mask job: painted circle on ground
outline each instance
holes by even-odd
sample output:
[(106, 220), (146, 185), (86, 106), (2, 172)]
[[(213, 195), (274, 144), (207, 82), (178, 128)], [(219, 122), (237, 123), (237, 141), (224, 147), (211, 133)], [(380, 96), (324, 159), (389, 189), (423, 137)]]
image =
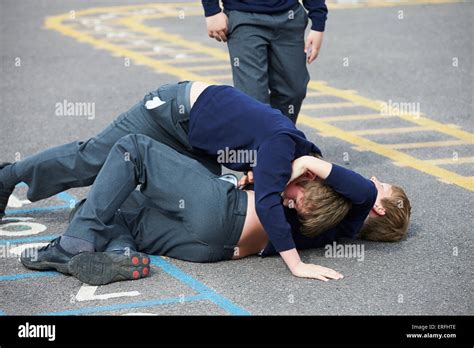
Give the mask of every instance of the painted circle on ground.
[(32, 220), (32, 218), (20, 218), (7, 218), (3, 219), (4, 223), (0, 225), (0, 236), (9, 236), (13, 237), (28, 236), (38, 234), (46, 230), (48, 228), (44, 225), (39, 223), (34, 222), (30, 222), (27, 220)]

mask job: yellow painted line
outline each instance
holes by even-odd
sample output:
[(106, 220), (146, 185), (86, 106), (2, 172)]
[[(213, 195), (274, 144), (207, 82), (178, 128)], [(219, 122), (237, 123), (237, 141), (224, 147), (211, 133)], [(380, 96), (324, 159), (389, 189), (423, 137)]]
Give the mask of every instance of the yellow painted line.
[(329, 0), (326, 2), (329, 10), (359, 9), (364, 8), (393, 7), (397, 7), (418, 5), (422, 5), (426, 4), (431, 5), (438, 4), (451, 3), (455, 3), (462, 2), (462, 0), (398, 0), (400, 1), (386, 0), (379, 1), (377, 0), (367, 0), (356, 2), (345, 1), (338, 2), (334, 2)]
[(474, 157), (462, 157), (454, 158), (450, 157), (452, 158), (445, 158), (430, 160), (425, 160), (425, 162), (428, 162), (435, 165), (450, 165), (463, 164), (467, 164), (474, 163)]
[(74, 29), (72, 29), (62, 24), (62, 20), (67, 19), (69, 14), (55, 16), (46, 18), (45, 27), (49, 29), (53, 29), (74, 38), (80, 42), (88, 43), (99, 49), (104, 49), (114, 53), (120, 56), (127, 57), (140, 64), (148, 66), (158, 71), (173, 75), (183, 80), (200, 80), (209, 83), (213, 83), (213, 82), (199, 75), (195, 75), (182, 69), (175, 67), (171, 65), (143, 55), (141, 53), (133, 51), (100, 39), (95, 38)]
[[(165, 32), (158, 28), (146, 26), (142, 22), (147, 19), (154, 19), (153, 15), (148, 16), (132, 16), (120, 19), (119, 23), (134, 31), (144, 33), (151, 37), (176, 44), (208, 55), (215, 58), (228, 62), (229, 60), (228, 54), (224, 50), (209, 47), (196, 42), (192, 42), (183, 38), (177, 34), (172, 34)], [(203, 32), (205, 29), (203, 25)]]
[(306, 95), (307, 99), (309, 97), (313, 97), (326, 96), (326, 94), (320, 92), (310, 91), (311, 92), (307, 92)]
[[(345, 91), (323, 84), (311, 80), (308, 85), (309, 88), (318, 91), (342, 98), (355, 104), (369, 108), (380, 112), (383, 102), (374, 100), (352, 93), (348, 93)], [(441, 123), (422, 116), (401, 114), (397, 116), (403, 119), (445, 134), (450, 135), (461, 140), (472, 141), (474, 134), (463, 130), (447, 127), (446, 124)]]
[[(160, 54), (160, 52), (155, 51), (151, 50), (153, 51), (141, 51), (140, 53), (146, 56), (155, 56)], [(175, 60), (173, 59), (168, 60), (171, 62), (172, 62)], [(164, 61), (162, 60), (160, 59), (160, 61)]]
[(302, 109), (305, 110), (322, 109), (337, 108), (356, 107), (357, 105), (353, 103), (349, 102), (337, 102), (333, 103), (325, 103), (307, 104), (303, 104)]
[[(299, 118), (299, 123), (308, 125), (322, 133), (331, 135), (347, 142), (369, 149), (373, 152), (391, 159), (395, 162), (403, 164), (446, 181), (454, 183), (461, 187), (474, 191), (474, 186), (471, 178), (464, 177), (455, 173), (425, 162), (403, 153), (333, 126), (325, 122), (313, 119), (303, 114)], [(148, 66), (158, 72), (169, 74), (183, 80), (198, 80), (212, 84), (217, 83), (210, 78), (200, 75), (172, 65), (174, 60), (166, 62), (157, 60), (101, 39), (96, 38), (69, 27), (62, 22), (68, 19), (70, 13), (66, 14), (46, 18), (45, 27), (56, 30), (65, 35), (70, 36), (81, 42), (85, 42), (99, 49), (104, 49), (121, 56), (130, 58), (133, 62)], [(149, 28), (138, 22), (134, 23), (131, 19), (137, 20), (141, 17), (137, 15), (122, 20), (133, 28), (147, 31), (149, 35), (166, 42), (171, 42), (223, 61), (228, 61), (228, 55), (225, 51), (208, 47), (183, 39), (179, 35), (167, 33), (157, 28)], [(346, 91), (327, 86), (326, 82), (312, 81), (309, 87), (317, 92), (340, 97), (358, 105), (365, 106), (380, 111), (380, 103)], [(444, 126), (443, 124), (420, 117), (418, 121), (422, 120), (433, 128)], [(462, 137), (470, 133), (455, 129), (447, 129), (452, 133)], [(96, 8), (76, 12), (77, 17), (84, 13), (99, 13)], [(132, 6), (120, 7), (127, 12)]]
[[(167, 50), (172, 50), (176, 51), (184, 49), (183, 48), (172, 44), (170, 43), (163, 43), (161, 42), (157, 43), (153, 41), (148, 41), (147, 44), (149, 44), (154, 47), (157, 47), (158, 49)], [(130, 40), (130, 42), (128, 42), (132, 47), (133, 43), (138, 41)], [(143, 40), (142, 38), (140, 41)]]
[[(149, 43), (133, 43), (128, 42), (127, 44), (120, 44), (120, 47), (127, 49), (132, 48), (151, 48), (154, 46), (153, 43), (149, 42)], [(119, 42), (109, 41), (110, 42), (119, 44)]]
[(167, 59), (159, 60), (165, 63), (179, 63), (177, 64), (186, 63), (186, 64), (193, 63), (206, 62), (210, 62), (214, 61), (215, 62), (220, 60), (210, 57), (183, 57), (185, 58), (175, 59)]
[(409, 127), (389, 128), (385, 128), (369, 129), (354, 131), (349, 131), (353, 134), (360, 135), (369, 135), (390, 134), (394, 134), (407, 133), (416, 132), (431, 131), (431, 130), (424, 127), (420, 127), (417, 126), (413, 127)]
[(321, 117), (317, 117), (318, 119), (319, 120), (327, 122), (336, 122), (355, 121), (364, 120), (385, 119), (395, 117), (394, 115), (369, 114), (355, 114), (353, 115), (345, 115), (335, 116)]
[(189, 71), (199, 71), (218, 70), (229, 70), (231, 69), (228, 64), (226, 65), (221, 65), (203, 66), (184, 67), (183, 68)]
[(448, 140), (446, 141), (438, 141), (420, 142), (410, 143), (390, 144), (386, 144), (386, 146), (391, 148), (394, 149), (410, 149), (423, 148), (440, 147), (444, 147), (460, 145), (467, 145), (474, 144), (474, 140), (470, 141), (458, 140)]
[(458, 174), (418, 159), (409, 155), (387, 147), (352, 133), (340, 129), (336, 127), (303, 114), (299, 114), (298, 123), (317, 129), (320, 133), (330, 134), (339, 139), (360, 146), (373, 152), (386, 157), (397, 163), (400, 163), (406, 166), (449, 182), (469, 190), (474, 191), (474, 181), (468, 177), (465, 177)]
[(232, 80), (232, 74), (228, 74), (230, 73), (226, 74), (212, 75), (208, 75), (204, 76), (208, 79), (215, 80), (228, 80), (228, 79)]

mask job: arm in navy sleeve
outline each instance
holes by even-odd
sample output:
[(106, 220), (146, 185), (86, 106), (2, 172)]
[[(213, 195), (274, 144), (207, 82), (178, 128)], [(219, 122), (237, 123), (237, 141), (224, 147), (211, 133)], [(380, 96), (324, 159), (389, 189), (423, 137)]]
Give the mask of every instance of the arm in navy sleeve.
[(324, 0), (303, 0), (303, 5), (308, 11), (308, 15), (311, 19), (312, 23), (311, 29), (316, 31), (323, 32), (325, 28), (325, 24), (327, 17), (328, 10)]
[(295, 153), (295, 144), (291, 137), (285, 134), (279, 134), (263, 142), (260, 146), (257, 153), (257, 164), (254, 168), (254, 183), (255, 192), (256, 212), (272, 244), (278, 252), (289, 250), (295, 248), (290, 225), (285, 217), (284, 209), (281, 198), (281, 193), (285, 188), (290, 177)]
[(202, 0), (202, 4), (204, 9), (205, 14), (205, 18), (206, 17), (212, 16), (221, 12), (221, 9), (219, 4), (219, 0)]
[(377, 190), (373, 182), (363, 177), (359, 174), (353, 171), (337, 165), (333, 163), (332, 169), (329, 175), (324, 181), (337, 192), (348, 199), (352, 202), (352, 207), (344, 219), (336, 228), (338, 231), (337, 235), (353, 238), (358, 233), (374, 204), (377, 196)]

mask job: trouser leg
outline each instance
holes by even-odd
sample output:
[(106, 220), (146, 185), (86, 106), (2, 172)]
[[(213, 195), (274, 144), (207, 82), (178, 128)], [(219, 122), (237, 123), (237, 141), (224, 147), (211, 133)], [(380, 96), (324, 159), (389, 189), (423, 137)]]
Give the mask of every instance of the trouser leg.
[(228, 46), (232, 69), (234, 87), (262, 102), (269, 104), (268, 67), (268, 48), (270, 44), (269, 39), (271, 29), (265, 26), (265, 15), (261, 15), (257, 17), (253, 14), (237, 11), (228, 11), (229, 25)]
[[(13, 164), (9, 171), (15, 173), (15, 178), (10, 177), (10, 182), (14, 184), (22, 181), (28, 184), (29, 188), (27, 194), (28, 200), (35, 201), (49, 197), (55, 194), (73, 187), (89, 186), (93, 183), (111, 148), (119, 139), (128, 134), (144, 134), (171, 147), (184, 154), (201, 161), (217, 174), (220, 173), (220, 168), (215, 159), (195, 152), (189, 144), (187, 138), (187, 132), (182, 128), (183, 122), (174, 122), (180, 118), (187, 121), (181, 114), (177, 99), (177, 91), (181, 89), (180, 84), (164, 86), (148, 95), (128, 111), (122, 114), (104, 130), (96, 136), (84, 142), (73, 142), (52, 148)], [(166, 102), (158, 107), (149, 109), (145, 107), (147, 101), (151, 100), (157, 96)]]
[(306, 95), (307, 85), (310, 79), (306, 64), (306, 55), (304, 52), (304, 35), (307, 22), (307, 15), (300, 4), (294, 12), (293, 16), (289, 18), (286, 13), (275, 16), (275, 20), (279, 29), (269, 48), (269, 68), (268, 72), (269, 76), (270, 102), (272, 107), (280, 110), (296, 123), (297, 118), (301, 108), (302, 103)]
[(188, 195), (184, 188), (189, 181), (190, 175), (208, 178), (214, 176), (210, 171), (193, 159), (181, 155), (175, 150), (144, 135), (128, 135), (120, 139), (112, 148), (91, 189), (83, 206), (76, 214), (69, 225), (65, 235), (86, 240), (95, 245), (98, 250), (104, 249), (110, 239), (110, 225), (113, 221), (114, 215), (133, 191), (139, 183), (142, 194), (155, 204), (177, 218), (184, 214), (184, 208), (187, 214), (200, 215), (199, 205), (214, 204), (212, 192), (208, 192), (209, 196), (193, 197)]

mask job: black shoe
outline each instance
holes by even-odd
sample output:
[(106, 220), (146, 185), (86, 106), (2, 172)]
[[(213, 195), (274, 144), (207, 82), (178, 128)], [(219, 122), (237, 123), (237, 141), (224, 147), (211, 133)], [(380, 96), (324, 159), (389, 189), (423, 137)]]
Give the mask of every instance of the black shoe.
[(71, 259), (74, 255), (67, 252), (60, 246), (60, 236), (52, 241), (47, 245), (40, 248), (33, 248), (25, 249), (21, 254), (20, 259), (22, 264), (26, 267), (30, 269), (43, 271), (50, 270), (54, 270), (66, 274), (70, 274), (68, 264)]
[(150, 274), (150, 258), (146, 254), (134, 251), (123, 251), (95, 252), (84, 252), (77, 255), (72, 258), (69, 264), (70, 273), (75, 277), (85, 283), (92, 285), (102, 285), (118, 281), (127, 280), (134, 280), (146, 277)]
[[(0, 223), (4, 216), (8, 201), (10, 196), (13, 192), (14, 191), (14, 187), (10, 188), (3, 187), (2, 183), (0, 183)], [(12, 163), (1, 163), (0, 166), (0, 170), (3, 169), (3, 168)]]
[(69, 224), (72, 221), (76, 213), (83, 204), (85, 203), (86, 199), (86, 197), (75, 204), (74, 208), (72, 210), (69, 215)]

